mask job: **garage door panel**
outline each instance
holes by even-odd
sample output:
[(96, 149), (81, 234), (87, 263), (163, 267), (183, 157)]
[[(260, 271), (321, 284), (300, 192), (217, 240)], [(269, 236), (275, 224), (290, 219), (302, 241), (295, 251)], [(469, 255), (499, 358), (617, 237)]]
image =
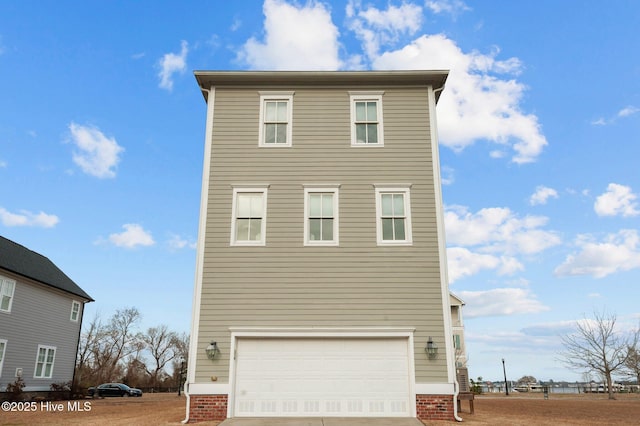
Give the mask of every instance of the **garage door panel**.
[(271, 339), (243, 338), (237, 340), (237, 349), (234, 416), (410, 416), (408, 338), (362, 339), (297, 339)]

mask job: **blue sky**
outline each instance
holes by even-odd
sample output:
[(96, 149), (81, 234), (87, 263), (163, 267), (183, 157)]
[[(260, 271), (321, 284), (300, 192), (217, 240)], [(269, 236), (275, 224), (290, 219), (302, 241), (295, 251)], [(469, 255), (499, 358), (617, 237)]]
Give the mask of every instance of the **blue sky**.
[(165, 324), (178, 331), (189, 330), (194, 274), (206, 107), (193, 76), (193, 70), (311, 70), (450, 69), (450, 76), (437, 109), (451, 290), (464, 300), (470, 375), (500, 380), (504, 357), (510, 379), (532, 374), (542, 380), (582, 379), (558, 362), (559, 336), (595, 310), (616, 313), (620, 332), (637, 327), (640, 320), (640, 172), (640, 108), (639, 5), (632, 1), (598, 2), (591, 1), (477, 2), (454, 0), (376, 1), (106, 2), (60, 1), (0, 2), (0, 234), (50, 258), (97, 301), (88, 305), (85, 322), (98, 313), (107, 318), (118, 308), (135, 305), (143, 314), (143, 327)]

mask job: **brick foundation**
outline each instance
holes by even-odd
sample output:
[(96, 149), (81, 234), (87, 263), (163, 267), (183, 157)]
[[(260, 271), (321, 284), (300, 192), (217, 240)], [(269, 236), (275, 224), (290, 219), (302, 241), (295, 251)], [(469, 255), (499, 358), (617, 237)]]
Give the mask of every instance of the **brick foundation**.
[(194, 423), (206, 421), (223, 420), (227, 418), (228, 395), (190, 395), (190, 401), (189, 416), (188, 423)]
[(416, 397), (416, 405), (417, 417), (422, 421), (430, 421), (437, 420), (454, 421), (453, 395), (432, 395), (418, 394)]

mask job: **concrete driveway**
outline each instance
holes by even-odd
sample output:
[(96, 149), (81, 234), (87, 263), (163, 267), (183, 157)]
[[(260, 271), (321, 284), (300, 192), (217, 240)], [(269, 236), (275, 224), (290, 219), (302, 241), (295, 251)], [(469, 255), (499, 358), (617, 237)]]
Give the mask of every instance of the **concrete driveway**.
[(415, 418), (344, 418), (328, 417), (326, 418), (237, 418), (227, 419), (218, 425), (220, 426), (425, 426), (420, 421)]

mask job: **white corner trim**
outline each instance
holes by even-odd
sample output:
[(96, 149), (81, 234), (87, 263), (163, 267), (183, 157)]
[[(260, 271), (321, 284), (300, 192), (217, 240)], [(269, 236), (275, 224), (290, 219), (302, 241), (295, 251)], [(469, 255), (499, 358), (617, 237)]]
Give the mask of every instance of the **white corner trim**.
[(437, 129), (436, 102), (433, 87), (429, 86), (428, 90), (430, 129), (430, 134), (432, 157), (432, 165), (434, 184), (437, 232), (438, 238), (439, 264), (441, 282), (442, 304), (445, 333), (445, 344), (448, 381), (452, 383), (456, 381), (455, 364), (455, 351), (453, 347), (453, 341), (449, 337), (453, 335), (452, 322), (450, 310), (450, 305), (448, 267), (446, 252), (446, 237), (444, 223), (444, 214), (439, 153), (439, 145)]
[(453, 383), (416, 383), (415, 386), (416, 395), (453, 395), (454, 393), (455, 387)]
[[(189, 348), (189, 353), (194, 354), (198, 353), (199, 322), (200, 314), (204, 261), (206, 230), (206, 221), (208, 205), (209, 181), (211, 165), (212, 141), (213, 123), (215, 99), (215, 88), (212, 86), (209, 91), (209, 95), (207, 99), (207, 113), (205, 131), (205, 140), (203, 166), (199, 224), (196, 258), (191, 326), (191, 336)], [(192, 355), (188, 360), (188, 370), (185, 388), (189, 388), (189, 384), (195, 381), (195, 377), (197, 357)], [(187, 420), (189, 414), (187, 404)]]
[(192, 383), (189, 387), (189, 395), (226, 395), (230, 394), (231, 390), (230, 384), (226, 383)]

